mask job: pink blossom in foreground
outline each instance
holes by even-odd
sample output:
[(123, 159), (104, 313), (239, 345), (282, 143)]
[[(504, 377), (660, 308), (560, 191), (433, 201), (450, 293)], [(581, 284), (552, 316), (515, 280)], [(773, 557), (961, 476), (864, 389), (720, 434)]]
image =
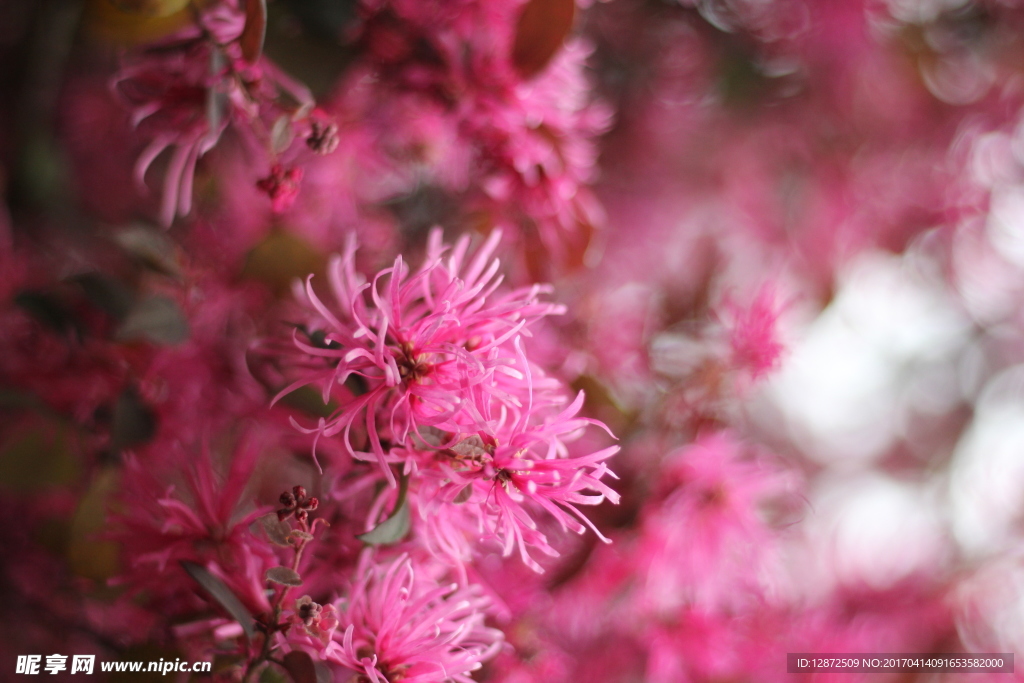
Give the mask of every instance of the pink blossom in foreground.
[[(527, 326), (539, 318), (562, 312), (562, 307), (538, 299), (548, 288), (538, 285), (502, 292), (499, 260), (492, 258), (501, 237), (497, 230), (470, 258), (468, 237), (461, 238), (451, 250), (442, 244), (440, 230), (432, 232), (424, 264), (413, 276), (401, 256), (367, 283), (355, 269), (355, 242), (330, 263), (328, 279), (335, 302), (331, 307), (322, 301), (309, 279), (300, 295), (311, 310), (309, 324), (293, 334), (299, 378), (278, 396), (308, 384), (319, 385), (325, 404), (333, 397), (342, 405), (314, 428), (299, 428), (323, 438), (340, 435), (351, 455), (356, 456), (352, 430), (364, 427), (369, 447), (360, 456), (374, 457), (391, 483), (395, 482), (384, 443), (399, 447), (426, 426), (457, 434), (486, 429), (508, 414), (517, 415), (533, 406), (530, 373), (523, 355), (515, 350), (519, 337), (528, 334)], [(552, 383), (536, 380), (538, 390), (552, 389)], [(537, 406), (551, 401), (540, 391)], [(363, 386), (354, 390), (345, 384), (352, 379)]]
[(412, 560), (403, 555), (387, 564), (375, 566), (367, 561), (359, 564), (358, 579), (341, 608), (339, 616), (339, 633), (326, 652), (327, 658), (363, 675), (373, 683), (433, 683), (441, 681), (468, 683), (473, 680), (470, 675), (499, 650), (502, 642), (502, 633), (483, 624), (488, 601), (475, 586), (459, 587), (455, 584), (438, 585), (432, 580), (418, 576)]

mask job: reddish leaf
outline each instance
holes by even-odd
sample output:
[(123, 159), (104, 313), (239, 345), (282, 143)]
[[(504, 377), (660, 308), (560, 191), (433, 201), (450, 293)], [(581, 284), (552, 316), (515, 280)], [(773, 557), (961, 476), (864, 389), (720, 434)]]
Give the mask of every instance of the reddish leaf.
[(515, 67), (524, 78), (529, 78), (541, 72), (561, 47), (572, 27), (575, 13), (575, 0), (528, 0), (518, 22), (512, 54), (512, 61)]
[(266, 29), (267, 15), (266, 0), (246, 0), (245, 4), (246, 22), (239, 40), (244, 58), (250, 63), (255, 63), (262, 53)]
[(295, 683), (317, 683), (317, 672), (313, 661), (308, 653), (299, 650), (295, 650), (286, 654), (283, 658), (283, 663), (284, 667), (288, 672)]

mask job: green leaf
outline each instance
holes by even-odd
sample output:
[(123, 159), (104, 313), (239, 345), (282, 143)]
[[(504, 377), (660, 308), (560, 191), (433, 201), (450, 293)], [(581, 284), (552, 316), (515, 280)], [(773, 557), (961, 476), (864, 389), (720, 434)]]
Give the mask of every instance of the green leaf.
[(283, 547), (291, 547), (288, 536), (290, 530), (279, 519), (276, 512), (271, 512), (259, 518), (259, 520), (270, 541), (276, 545)]
[(180, 561), (182, 568), (233, 618), (241, 625), (248, 640), (252, 641), (255, 634), (253, 624), (255, 620), (236, 595), (219, 579), (202, 566), (189, 561)]
[(294, 587), (302, 585), (302, 578), (297, 572), (290, 568), (282, 566), (278, 566), (270, 569), (266, 572), (266, 580), (288, 586)]
[(314, 536), (312, 534), (299, 530), (291, 530), (288, 535), (290, 539), (298, 539), (302, 541), (307, 542), (313, 540)]
[(68, 533), (67, 555), (68, 565), (76, 575), (99, 581), (105, 581), (118, 572), (120, 548), (114, 541), (98, 539), (97, 535), (104, 530), (107, 520), (107, 514), (110, 503), (119, 486), (119, 474), (116, 468), (108, 466), (97, 473), (86, 492), (80, 500), (71, 522)]
[(53, 416), (26, 411), (18, 417), (16, 423), (12, 423), (0, 443), (0, 488), (13, 491), (35, 491), (54, 486), (64, 486), (75, 483), (81, 475), (82, 464), (72, 448), (77, 435), (71, 426)]
[(396, 543), (404, 538), (411, 528), (411, 517), (406, 498), (408, 483), (408, 477), (403, 475), (400, 479), (399, 493), (395, 508), (389, 517), (370, 531), (356, 536), (358, 539), (369, 545), (387, 545)]
[(180, 261), (174, 244), (167, 236), (156, 230), (138, 223), (119, 232), (113, 238), (120, 248), (142, 265), (147, 268), (156, 272), (173, 277), (179, 277), (181, 273)]
[(372, 530), (363, 534), (357, 535), (358, 539), (369, 545), (387, 545), (396, 543), (404, 538), (412, 526), (408, 506), (404, 503), (387, 519)]
[(268, 665), (260, 672), (259, 683), (288, 683), (288, 677), (274, 665)]
[(163, 295), (152, 295), (136, 303), (127, 314), (117, 331), (116, 338), (121, 341), (133, 341), (142, 339), (161, 344), (175, 345), (184, 342), (189, 334), (188, 325), (183, 313), (172, 299)]
[(292, 117), (287, 114), (283, 114), (275, 120), (271, 130), (271, 145), (272, 149), (275, 154), (281, 154), (289, 148), (294, 138), (294, 129), (292, 123)]

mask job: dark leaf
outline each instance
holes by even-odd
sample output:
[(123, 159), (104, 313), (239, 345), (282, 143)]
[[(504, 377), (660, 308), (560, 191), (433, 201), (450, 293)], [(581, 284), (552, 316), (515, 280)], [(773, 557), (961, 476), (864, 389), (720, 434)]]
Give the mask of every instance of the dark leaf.
[(178, 344), (186, 340), (189, 334), (187, 321), (176, 303), (168, 297), (161, 295), (152, 295), (138, 302), (128, 313), (119, 327), (116, 336), (120, 341), (132, 341), (142, 339), (157, 343), (173, 345)]
[(575, 0), (528, 0), (518, 21), (512, 55), (512, 61), (515, 67), (524, 78), (529, 78), (541, 72), (561, 47), (572, 27), (575, 13)]
[(333, 400), (326, 404), (323, 403), (321, 392), (309, 386), (302, 386), (282, 398), (281, 403), (313, 416), (326, 418), (333, 414), (337, 408), (337, 404)]
[(357, 397), (368, 393), (369, 389), (367, 382), (362, 376), (352, 373), (346, 380), (344, 384), (347, 389), (352, 392), (353, 396)]
[(219, 653), (214, 655), (212, 663), (212, 674), (228, 674), (230, 671), (238, 669), (245, 664), (246, 658), (240, 654)]
[(252, 642), (254, 635), (254, 619), (235, 594), (218, 578), (208, 571), (205, 567), (189, 561), (181, 561), (180, 563), (184, 570), (233, 618), (241, 625), (248, 639)]
[(276, 545), (283, 547), (292, 547), (288, 540), (289, 529), (279, 519), (275, 511), (261, 517), (260, 522), (270, 541)]
[(410, 512), (406, 503), (406, 496), (409, 479), (403, 475), (400, 480), (399, 492), (394, 511), (387, 519), (368, 532), (356, 536), (358, 539), (369, 545), (386, 545), (398, 542), (409, 532), (411, 524)]
[(239, 38), (239, 43), (241, 47), (243, 56), (249, 63), (255, 63), (262, 53), (266, 30), (267, 14), (266, 0), (246, 0), (245, 5), (246, 22), (242, 33)]
[(116, 452), (137, 445), (149, 442), (155, 434), (157, 425), (157, 417), (155, 412), (142, 401), (134, 387), (128, 386), (119, 396), (114, 407), (111, 431), (111, 449)]
[(299, 574), (290, 568), (282, 566), (277, 566), (268, 570), (266, 574), (266, 580), (292, 587), (299, 586), (303, 583)]
[(359, 16), (357, 0), (284, 0), (289, 10), (302, 24), (302, 37), (312, 34), (331, 45), (338, 45), (354, 23), (358, 21)]
[(83, 335), (83, 329), (79, 320), (55, 297), (39, 291), (22, 291), (16, 295), (14, 301), (16, 305), (25, 311), (38, 321), (58, 333), (75, 332), (77, 337), (81, 339)]
[(473, 434), (452, 446), (451, 450), (458, 455), (467, 459), (477, 459), (488, 456), (492, 454), (493, 449), (488, 449), (479, 435)]
[(10, 491), (35, 491), (55, 486), (67, 486), (77, 481), (81, 474), (81, 465), (73, 445), (77, 439), (71, 427), (60, 419), (44, 413), (22, 411), (16, 416), (12, 410), (8, 415), (15, 419), (6, 424), (0, 443), (0, 488)]
[(283, 664), (295, 683), (317, 683), (317, 673), (312, 659), (308, 653), (298, 650), (293, 650), (285, 655), (283, 659)]
[(42, 405), (38, 398), (30, 394), (7, 388), (2, 388), (0, 391), (0, 408), (11, 409), (40, 409)]
[(134, 295), (124, 284), (108, 276), (94, 272), (77, 275), (71, 279), (80, 286), (91, 303), (104, 311), (117, 320), (122, 320), (132, 307), (134, 300)]

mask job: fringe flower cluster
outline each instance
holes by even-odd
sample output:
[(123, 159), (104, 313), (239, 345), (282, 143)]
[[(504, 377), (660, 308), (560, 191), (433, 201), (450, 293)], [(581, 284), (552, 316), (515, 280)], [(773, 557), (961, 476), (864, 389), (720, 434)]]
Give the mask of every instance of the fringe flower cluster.
[(292, 424), (318, 441), (337, 439), (351, 458), (376, 463), (376, 476), (382, 476), (392, 488), (380, 502), (394, 502), (399, 475), (408, 491), (429, 548), (460, 563), (470, 558), (477, 537), (498, 541), (506, 556), (516, 550), (531, 568), (543, 571), (529, 551), (558, 555), (534, 518), (543, 511), (564, 528), (581, 534), (590, 523), (578, 507), (619, 498), (603, 479), (613, 475), (604, 462), (619, 449), (614, 445), (586, 455), (571, 455), (569, 445), (589, 426), (605, 427), (599, 422), (577, 416), (583, 404), (582, 391), (572, 401), (562, 383), (528, 361), (523, 342), (539, 319), (564, 312), (560, 306), (542, 300), (546, 286), (504, 289), (495, 252), (502, 236), (497, 230), (475, 251), (466, 235), (449, 248), (442, 242), (440, 229), (431, 233), (422, 266), (413, 273), (401, 257), (368, 280), (357, 271), (355, 243), (328, 265), (330, 300), (317, 293), (312, 276), (297, 293), (309, 314), (295, 329), (290, 361), (297, 378), (280, 392), (279, 399), (308, 384), (318, 387), (323, 403), (337, 407), (315, 425)]

